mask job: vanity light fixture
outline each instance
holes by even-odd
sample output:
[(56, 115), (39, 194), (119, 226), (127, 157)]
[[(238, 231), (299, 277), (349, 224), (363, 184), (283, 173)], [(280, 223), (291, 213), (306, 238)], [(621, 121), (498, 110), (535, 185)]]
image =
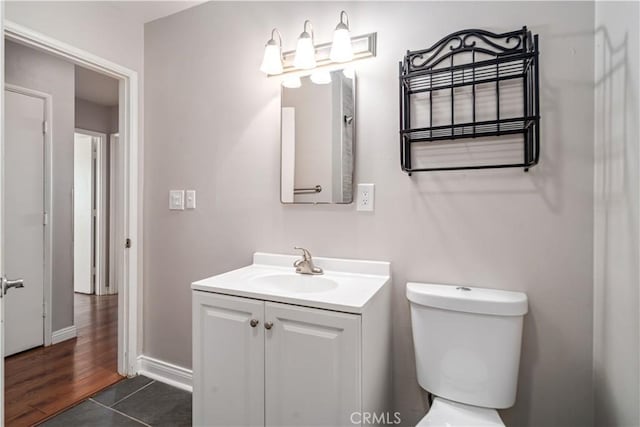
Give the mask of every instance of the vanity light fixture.
[[(294, 66), (299, 69), (310, 69), (315, 68), (316, 64), (313, 27), (309, 20), (305, 20), (303, 30), (298, 39), (294, 62)], [(307, 23), (309, 26), (311, 33), (307, 32)]]
[(326, 70), (316, 70), (310, 75), (310, 79), (313, 83), (318, 84), (327, 84), (331, 83), (332, 80), (330, 72)]
[(353, 51), (349, 25), (349, 19), (347, 13), (343, 10), (340, 14), (340, 21), (336, 27), (333, 34), (333, 40), (330, 53), (330, 59), (334, 62), (347, 62), (353, 60)]
[[(280, 33), (275, 27), (271, 34), (271, 39), (266, 43), (265, 47), (263, 60), (260, 69), (263, 72), (268, 75), (274, 75), (281, 74), (283, 70), (282, 43), (282, 38)], [(277, 44), (274, 35), (278, 34), (278, 42)]]
[[(332, 42), (315, 44), (314, 28), (310, 20), (305, 20), (303, 26), (303, 32), (298, 36), (296, 50), (283, 51), (283, 43), (281, 34), (275, 27), (272, 31), (271, 36), (265, 47), (263, 61), (259, 69), (270, 77), (292, 73), (299, 76), (307, 76), (319, 69), (333, 71), (344, 68), (346, 63), (376, 56), (376, 48), (377, 32), (351, 37), (349, 16), (343, 9), (339, 16), (339, 22), (335, 28)], [(317, 78), (326, 83), (327, 79), (325, 75)]]

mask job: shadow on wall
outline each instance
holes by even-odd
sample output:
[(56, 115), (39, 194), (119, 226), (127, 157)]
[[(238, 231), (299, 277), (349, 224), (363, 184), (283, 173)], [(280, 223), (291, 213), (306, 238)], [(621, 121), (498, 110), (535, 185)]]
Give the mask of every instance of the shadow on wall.
[[(605, 26), (596, 27), (595, 74), (595, 196), (594, 240), (594, 377), (596, 425), (631, 425), (637, 422), (638, 347), (639, 339), (637, 331), (638, 320), (638, 285), (640, 278), (637, 259), (639, 255), (638, 223), (640, 216), (638, 193), (639, 189), (638, 152), (638, 88), (634, 86), (629, 54), (629, 33), (625, 32), (623, 38), (617, 36), (614, 40)], [(629, 404), (635, 407), (630, 411)], [(634, 405), (629, 399), (636, 400)]]

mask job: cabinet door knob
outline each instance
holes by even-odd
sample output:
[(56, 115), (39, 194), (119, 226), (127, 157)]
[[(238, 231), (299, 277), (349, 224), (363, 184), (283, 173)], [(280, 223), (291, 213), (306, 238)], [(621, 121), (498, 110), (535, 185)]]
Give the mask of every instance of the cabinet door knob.
[(273, 327), (273, 323), (271, 322), (266, 322), (265, 325), (264, 325), (267, 330), (269, 330)]
[(255, 319), (251, 319), (250, 321), (250, 325), (251, 327), (255, 327), (259, 324), (259, 320)]

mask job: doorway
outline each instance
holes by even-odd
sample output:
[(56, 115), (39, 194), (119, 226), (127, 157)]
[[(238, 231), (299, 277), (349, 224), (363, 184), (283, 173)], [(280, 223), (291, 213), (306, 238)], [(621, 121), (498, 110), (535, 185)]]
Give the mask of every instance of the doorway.
[[(61, 215), (54, 215), (56, 206), (64, 206), (73, 212), (73, 172), (70, 180), (57, 179), (41, 182), (43, 196), (27, 189), (21, 180), (15, 190), (18, 195), (28, 194), (41, 201), (38, 214), (30, 214), (30, 220), (39, 219), (40, 246), (32, 246), (29, 252), (40, 268), (28, 269), (22, 266), (14, 271), (8, 267), (7, 250), (3, 250), (2, 275), (12, 278), (21, 277), (26, 285), (21, 289), (11, 289), (0, 305), (0, 315), (10, 314), (6, 307), (19, 306), (8, 300), (26, 290), (33, 291), (40, 288), (42, 295), (28, 300), (40, 302), (40, 339), (24, 345), (0, 368), (0, 391), (4, 401), (0, 403), (8, 425), (33, 424), (83, 399), (126, 375), (136, 374), (138, 305), (137, 296), (137, 261), (140, 250), (131, 251), (131, 236), (137, 237), (137, 137), (137, 80), (136, 73), (32, 32), (27, 29), (5, 22), (6, 45), (16, 40), (22, 48), (29, 48), (76, 66), (85, 65), (95, 72), (100, 71), (116, 82), (117, 98), (123, 102), (114, 108), (116, 116), (123, 125), (117, 130), (119, 147), (113, 150), (107, 144), (116, 138), (102, 137), (104, 152), (115, 152), (116, 176), (100, 177), (107, 189), (103, 195), (114, 195), (113, 202), (103, 206), (103, 243), (111, 234), (113, 245), (104, 247), (95, 239), (89, 256), (96, 260), (90, 268), (92, 273), (100, 267), (108, 278), (110, 269), (108, 254), (112, 254), (113, 273), (105, 285), (112, 295), (98, 297), (99, 287), (95, 285), (90, 300), (74, 292), (73, 264), (67, 279), (55, 282), (70, 287), (70, 299), (56, 292), (52, 301), (47, 301), (47, 280), (47, 258), (56, 267), (56, 250), (47, 251), (47, 247), (54, 244), (46, 240), (46, 232)], [(28, 386), (48, 376), (52, 384), (44, 386), (54, 397), (33, 401), (34, 393)], [(80, 341), (81, 329), (91, 326), (95, 319), (101, 319), (101, 328), (85, 335), (92, 338), (93, 351)], [(52, 211), (45, 211), (48, 186), (67, 194), (58, 201), (55, 195)], [(62, 311), (57, 303), (64, 300), (77, 308), (69, 323), (59, 315)], [(0, 194), (3, 208), (11, 206), (12, 193), (7, 187), (13, 184), (2, 175), (4, 194)], [(61, 131), (62, 127), (40, 119), (40, 136)], [(32, 161), (41, 165), (46, 175), (46, 151), (60, 146), (44, 143), (42, 162), (36, 156)], [(81, 378), (81, 383), (70, 388), (65, 385), (67, 379)], [(8, 227), (1, 227), (0, 236), (5, 240), (3, 249), (7, 247)], [(9, 158), (3, 157), (3, 173), (9, 172)], [(72, 137), (65, 139), (71, 142), (71, 158), (73, 162), (74, 129), (72, 125)], [(9, 319), (0, 326), (0, 340), (5, 334)], [(73, 239), (73, 223), (70, 219), (66, 235)], [(9, 129), (4, 129), (3, 146), (11, 135)], [(53, 318), (53, 331), (47, 332), (46, 323)], [(76, 353), (70, 364), (62, 356)], [(115, 206), (114, 215), (108, 218), (109, 205)], [(41, 276), (42, 286), (25, 286), (38, 281)], [(44, 361), (50, 354), (58, 358), (52, 362)], [(90, 185), (94, 190), (98, 180), (95, 175)], [(54, 166), (60, 152), (51, 155)], [(101, 380), (103, 385), (96, 389), (90, 388)], [(116, 184), (116, 188), (107, 187), (112, 179)], [(108, 304), (95, 304), (99, 297)], [(53, 95), (53, 106), (61, 99)], [(14, 110), (13, 99), (7, 106)], [(3, 93), (3, 97), (9, 99), (13, 95)], [(13, 170), (12, 175), (17, 176), (20, 170)], [(94, 225), (95, 235), (101, 230)], [(105, 256), (96, 255), (99, 249)], [(64, 269), (53, 268), (54, 273)]]
[[(111, 251), (108, 230), (110, 214), (108, 207), (110, 203), (109, 192), (109, 172), (106, 166), (109, 162), (110, 154), (107, 145), (114, 142), (108, 142), (107, 134), (77, 128), (74, 134), (74, 177), (73, 204), (74, 292), (89, 295), (104, 295), (117, 293), (117, 288), (109, 282), (108, 256)], [(76, 98), (76, 112), (85, 105)], [(76, 114), (76, 125), (78, 118)]]
[[(106, 135), (100, 125), (114, 123), (114, 130), (118, 132), (118, 121), (110, 118), (118, 112), (118, 80), (79, 68), (68, 61), (26, 46), (7, 41), (5, 45), (5, 82), (9, 85), (5, 91), (5, 175), (4, 190), (5, 236), (5, 271), (12, 277), (21, 277), (22, 283), (5, 296), (5, 337), (6, 425), (20, 425), (39, 421), (122, 379), (118, 372), (118, 295), (96, 296), (97, 283), (106, 281), (106, 255), (109, 251), (104, 222), (108, 219), (105, 158)], [(88, 83), (79, 76), (92, 76)], [(79, 125), (96, 131), (76, 129)], [(108, 84), (100, 86), (95, 83), (104, 80)]]

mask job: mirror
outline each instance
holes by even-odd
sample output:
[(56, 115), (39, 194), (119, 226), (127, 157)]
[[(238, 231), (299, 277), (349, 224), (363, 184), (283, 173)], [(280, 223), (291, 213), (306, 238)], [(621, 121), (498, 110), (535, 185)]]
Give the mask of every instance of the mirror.
[(283, 83), (281, 100), (281, 203), (353, 203), (354, 141), (355, 119), (355, 75), (352, 70), (337, 70), (332, 72), (324, 71), (315, 72), (313, 76), (301, 77), (299, 86)]

